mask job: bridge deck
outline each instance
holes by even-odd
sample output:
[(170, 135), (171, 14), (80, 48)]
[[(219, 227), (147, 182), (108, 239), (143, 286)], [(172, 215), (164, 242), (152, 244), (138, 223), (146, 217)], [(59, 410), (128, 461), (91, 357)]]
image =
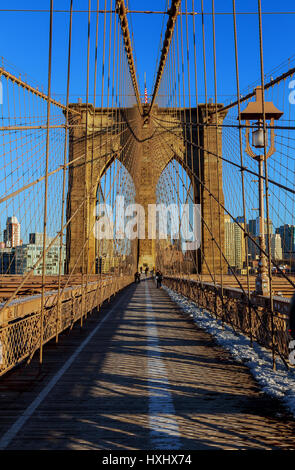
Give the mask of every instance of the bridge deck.
[(2, 378), (0, 386), (0, 448), (15, 449), (240, 449), (256, 448), (262, 449), (295, 448), (293, 432), (294, 422), (276, 401), (262, 394), (246, 368), (234, 362), (224, 350), (215, 344), (211, 337), (185, 318), (163, 290), (156, 289), (152, 281), (146, 281), (130, 286), (117, 296), (112, 303), (104, 307), (99, 316), (91, 317), (82, 331), (77, 326), (68, 336), (64, 334), (57, 348), (54, 343), (48, 345), (43, 368), (39, 373), (37, 357), (28, 367), (12, 371)]

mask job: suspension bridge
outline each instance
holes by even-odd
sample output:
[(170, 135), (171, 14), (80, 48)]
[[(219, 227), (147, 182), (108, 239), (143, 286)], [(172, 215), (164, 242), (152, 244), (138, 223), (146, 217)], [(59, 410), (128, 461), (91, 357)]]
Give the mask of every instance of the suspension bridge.
[[(200, 312), (208, 312), (217, 323), (247, 337), (250, 347), (258, 344), (270, 355), (274, 372), (280, 363), (291, 375), (290, 342), (295, 334), (290, 315), (290, 302), (295, 286), (294, 160), (294, 56), (265, 72), (263, 23), (267, 15), (275, 23), (275, 12), (263, 12), (260, 0), (255, 3), (256, 11), (246, 13), (255, 19), (259, 80), (243, 88), (245, 69), (239, 47), (242, 14), (231, 1), (231, 11), (219, 13), (211, 1), (175, 0), (160, 2), (164, 11), (132, 9), (135, 2), (123, 0), (89, 1), (82, 11), (70, 0), (63, 11), (50, 2), (49, 10), (38, 10), (48, 18), (48, 83), (44, 88), (9, 62), (11, 58), (0, 58), (1, 101), (0, 150), (1, 208), (0, 283), (0, 449), (16, 450), (125, 449), (294, 449), (294, 418), (278, 400), (263, 393), (246, 366), (236, 361), (172, 301), (171, 291), (195, 303)], [(162, 18), (160, 41), (152, 91), (142, 91), (138, 83), (136, 46), (133, 23), (138, 15)], [(220, 95), (217, 21), (230, 21), (233, 61), (229, 71), (234, 87), (230, 96)], [(54, 93), (55, 17), (62, 14), (66, 24), (65, 50), (67, 59), (63, 64), (66, 88), (62, 97)], [(85, 42), (85, 61), (79, 72), (85, 83), (79, 97), (71, 95), (76, 40)], [(87, 18), (84, 38), (75, 18)], [(155, 280), (162, 276), (162, 288), (157, 288)], [(18, 15), (21, 10), (0, 10)], [(34, 16), (37, 10), (22, 10)], [(135, 272), (142, 280), (134, 283)]]

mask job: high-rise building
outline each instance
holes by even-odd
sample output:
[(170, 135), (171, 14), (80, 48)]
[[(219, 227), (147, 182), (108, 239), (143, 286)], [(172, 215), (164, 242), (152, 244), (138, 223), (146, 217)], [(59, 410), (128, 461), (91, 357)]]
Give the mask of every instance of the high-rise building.
[(3, 234), (4, 242), (6, 247), (9, 248), (13, 248), (20, 245), (21, 243), (20, 236), (21, 226), (18, 220), (15, 216), (12, 216), (7, 218), (6, 227)]
[(295, 225), (284, 224), (276, 229), (276, 233), (280, 235), (281, 239), (282, 248), (283, 254), (283, 258), (286, 259), (294, 259), (295, 257)]
[(225, 255), (227, 262), (231, 267), (235, 266), (235, 253), (234, 246), (235, 240), (234, 225), (231, 221), (231, 218), (227, 213), (224, 217), (224, 222), (225, 244)]
[[(259, 236), (260, 232), (260, 226), (259, 217), (255, 218), (257, 219), (250, 219), (248, 222), (248, 231), (252, 234), (256, 236)], [(270, 219), (269, 221), (269, 233), (272, 234), (273, 234), (274, 229), (273, 228), (273, 223)], [(267, 219), (265, 219), (264, 222), (264, 230), (266, 236), (267, 234)]]
[(3, 274), (15, 274), (15, 250), (16, 249), (12, 248), (1, 247), (0, 250), (0, 273)]
[(240, 224), (239, 226), (236, 222), (232, 221), (229, 215), (225, 215), (225, 220), (224, 218), (225, 226), (225, 255), (228, 262), (230, 266), (234, 268), (239, 270), (243, 269), (246, 260), (245, 247), (245, 241), (244, 232), (240, 225), (243, 227), (245, 228), (245, 224), (243, 221), (243, 217), (238, 217), (237, 220)]
[[(248, 231), (251, 236), (255, 241), (258, 244), (256, 245), (249, 237), (248, 242), (248, 251), (251, 256), (252, 259), (255, 259), (258, 254), (259, 256), (259, 250), (258, 246), (259, 246), (260, 224), (259, 217), (255, 218), (257, 219), (251, 219), (249, 220), (247, 225)], [(264, 232), (265, 236), (266, 250), (268, 250), (268, 242), (267, 219), (265, 219), (264, 222)], [(273, 223), (270, 219), (269, 222), (269, 232), (271, 238), (274, 230), (273, 227)]]
[(275, 260), (282, 260), (283, 258), (282, 247), (281, 238), (280, 234), (276, 233), (271, 235), (271, 248), (272, 258)]
[[(19, 246), (15, 248), (15, 270), (17, 274), (22, 274), (31, 270), (39, 259), (43, 252), (43, 233), (33, 233), (29, 235), (30, 243)], [(59, 239), (57, 239), (46, 253), (46, 262), (45, 275), (57, 275), (59, 272), (59, 264), (60, 254)], [(43, 262), (41, 261), (34, 270), (34, 274), (38, 275), (42, 274), (43, 268)], [(64, 274), (65, 248), (62, 247), (62, 254), (61, 273)], [(47, 236), (46, 239), (46, 248), (52, 242), (52, 238)]]
[[(259, 218), (258, 221), (258, 227), (257, 224), (257, 219), (250, 219), (247, 225), (247, 229), (252, 238), (256, 241), (257, 244), (259, 244), (259, 238), (258, 240), (259, 230)], [(259, 254), (259, 251), (257, 247), (251, 238), (248, 238), (248, 252), (251, 257), (251, 259), (255, 259), (257, 257), (255, 256)]]
[[(34, 232), (29, 234), (29, 244), (41, 246), (43, 246), (43, 243), (44, 237), (43, 233)], [(53, 238), (46, 235), (46, 247), (52, 242)], [(60, 244), (60, 239), (58, 238), (54, 241), (53, 246), (59, 246)]]
[[(236, 267), (239, 269), (243, 269), (244, 265), (246, 261), (245, 242), (245, 238), (243, 229), (236, 223), (234, 223), (235, 229), (235, 239)], [(242, 227), (245, 228), (245, 223), (243, 222), (239, 222)]]

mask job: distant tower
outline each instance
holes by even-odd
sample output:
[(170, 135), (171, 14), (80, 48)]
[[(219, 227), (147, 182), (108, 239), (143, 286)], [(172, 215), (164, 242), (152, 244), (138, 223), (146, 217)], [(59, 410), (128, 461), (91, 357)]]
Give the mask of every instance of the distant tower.
[(12, 248), (20, 245), (20, 232), (21, 226), (18, 220), (15, 216), (7, 217), (6, 228), (4, 231), (4, 242), (6, 246), (6, 247), (10, 247)]

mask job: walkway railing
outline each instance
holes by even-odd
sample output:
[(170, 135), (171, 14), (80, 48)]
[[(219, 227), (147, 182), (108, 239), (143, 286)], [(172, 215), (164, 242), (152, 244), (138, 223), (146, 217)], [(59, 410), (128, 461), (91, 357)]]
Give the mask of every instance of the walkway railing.
[(290, 300), (285, 298), (277, 297), (273, 297), (274, 303), (274, 311), (272, 315), (270, 304), (270, 298), (258, 295), (252, 293), (249, 299), (241, 289), (223, 286), (223, 287), (211, 283), (166, 276), (163, 283), (169, 288), (195, 302), (200, 307), (207, 310), (223, 322), (228, 324), (234, 329), (248, 336), (251, 340), (256, 341), (263, 346), (272, 350), (284, 360), (288, 359), (289, 351), (288, 347), (290, 340), (288, 332)]
[[(84, 286), (67, 287), (60, 298), (60, 304), (58, 300), (57, 291), (46, 292), (45, 310), (43, 320), (43, 336), (42, 341), (43, 345), (54, 338), (67, 329), (71, 329), (79, 319), (82, 325), (88, 315), (97, 310), (101, 304), (133, 281), (133, 277), (110, 277), (94, 282), (87, 283), (87, 293)], [(15, 300), (5, 309), (1, 312), (0, 325), (0, 376), (25, 360), (30, 360), (41, 345), (40, 319), (41, 311), (41, 294)]]

